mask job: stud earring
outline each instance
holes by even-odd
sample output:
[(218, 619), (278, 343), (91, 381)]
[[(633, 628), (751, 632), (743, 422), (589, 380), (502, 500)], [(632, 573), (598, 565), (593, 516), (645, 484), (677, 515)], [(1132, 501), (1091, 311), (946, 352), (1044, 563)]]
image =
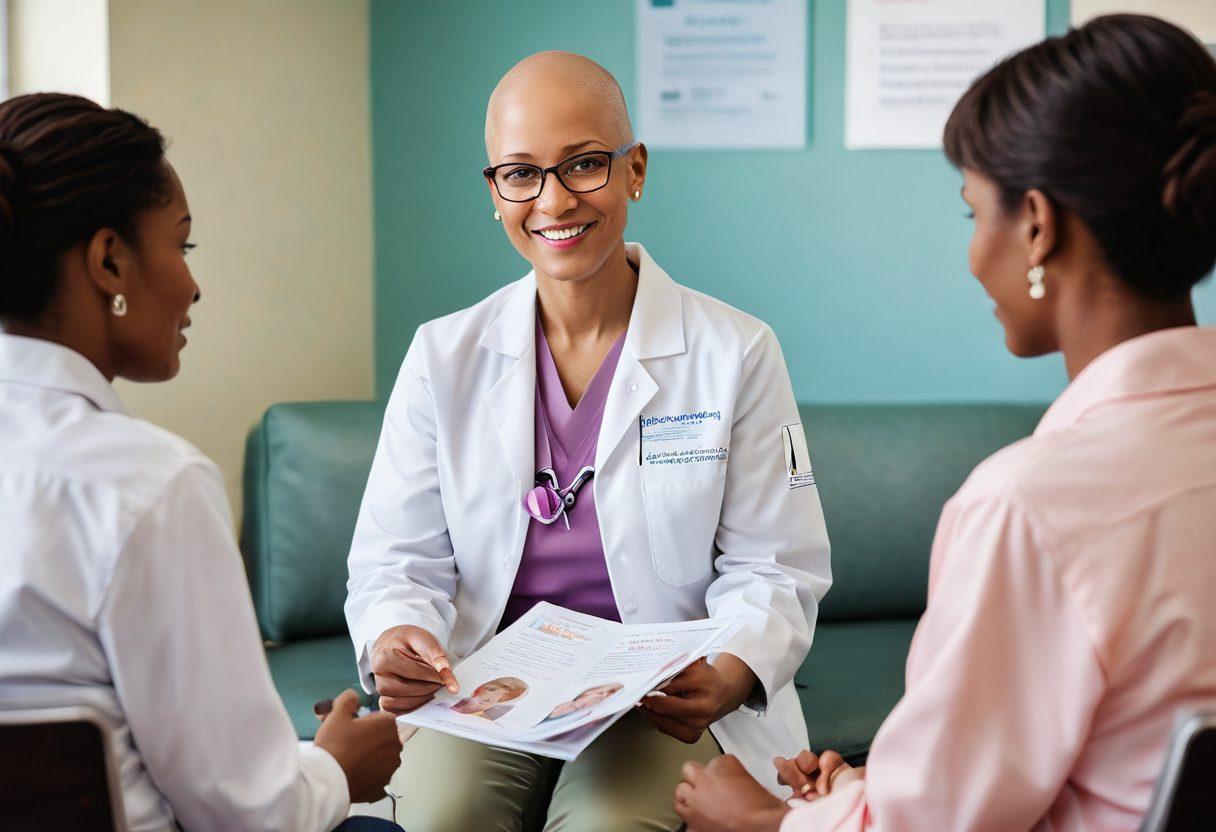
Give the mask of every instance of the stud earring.
[(495, 221), (501, 221), (502, 217), (500, 212), (496, 209), (493, 214), (493, 217)]
[(114, 316), (118, 317), (122, 317), (126, 315), (128, 310), (128, 305), (125, 297), (121, 294), (117, 294), (112, 298), (111, 305), (111, 309)]
[(642, 195), (640, 190), (635, 190), (633, 193), (633, 201), (640, 201)]
[(1043, 283), (1045, 272), (1043, 265), (1037, 265), (1028, 270), (1027, 277), (1029, 284), (1029, 296), (1035, 300), (1040, 300), (1046, 295), (1046, 290)]

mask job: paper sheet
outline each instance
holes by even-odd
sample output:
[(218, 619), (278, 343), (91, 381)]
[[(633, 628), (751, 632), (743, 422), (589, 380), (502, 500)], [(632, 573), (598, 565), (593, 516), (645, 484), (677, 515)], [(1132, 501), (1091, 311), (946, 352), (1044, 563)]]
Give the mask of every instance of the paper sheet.
[(850, 149), (879, 148), (940, 148), (944, 124), (957, 100), (976, 77), (1006, 56), (1045, 37), (1045, 0), (859, 0), (848, 0), (846, 88), (846, 147)]
[(736, 629), (732, 622), (712, 620), (650, 625), (623, 625), (543, 602), (453, 668), (462, 693), (453, 695), (442, 689), (432, 702), (398, 719), (398, 724), (425, 727), (485, 743), (567, 760), (572, 759), (637, 702), (693, 662), (713, 653)]
[(652, 149), (729, 149), (760, 148), (802, 149), (806, 144), (808, 0), (636, 0), (636, 64), (639, 137)]

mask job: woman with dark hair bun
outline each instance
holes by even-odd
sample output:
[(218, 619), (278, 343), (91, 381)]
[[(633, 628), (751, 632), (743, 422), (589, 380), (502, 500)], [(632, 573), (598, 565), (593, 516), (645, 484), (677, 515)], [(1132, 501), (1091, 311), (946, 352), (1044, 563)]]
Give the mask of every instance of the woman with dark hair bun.
[(1022, 357), (1062, 351), (1071, 382), (1032, 435), (982, 463), (944, 509), (931, 555), (929, 601), (908, 655), (906, 694), (877, 733), (865, 769), (851, 768), (834, 750), (775, 761), (779, 779), (805, 798), (791, 808), (771, 796), (729, 757), (687, 769), (674, 801), (691, 832), (767, 830), (1135, 830), (1146, 812), (1177, 713), (1216, 707), (1216, 498), (1216, 328), (1197, 328), (1190, 291), (1216, 265), (1216, 61), (1192, 36), (1151, 16), (1107, 16), (1018, 53), (977, 80), (957, 105), (945, 129), (945, 152), (964, 174), (963, 198), (974, 212), (969, 268), (992, 299), (1010, 351)]
[(162, 134), (132, 114), (69, 95), (37, 93), (0, 103), (0, 500), (0, 713), (90, 705), (111, 727), (130, 830), (331, 830), (344, 821), (352, 800), (377, 800), (399, 760), (400, 744), (389, 714), (355, 719), (358, 699), (352, 690), (338, 697), (311, 747), (303, 749), (270, 679), (219, 471), (186, 441), (128, 415), (111, 384), (114, 377), (160, 382), (176, 375), (191, 307), (200, 294), (185, 261), (191, 220), (183, 187), (165, 158)]

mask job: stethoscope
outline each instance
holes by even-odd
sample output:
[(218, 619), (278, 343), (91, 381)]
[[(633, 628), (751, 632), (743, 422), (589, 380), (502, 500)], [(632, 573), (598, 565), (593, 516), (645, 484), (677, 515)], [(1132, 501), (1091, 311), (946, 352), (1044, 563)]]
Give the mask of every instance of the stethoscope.
[(526, 512), (534, 519), (545, 525), (552, 525), (560, 516), (564, 521), (568, 531), (570, 527), (568, 514), (576, 504), (579, 491), (594, 478), (594, 469), (588, 465), (581, 469), (568, 486), (562, 489), (559, 484), (556, 473), (552, 468), (545, 468), (537, 472), (534, 486), (524, 497), (523, 504)]

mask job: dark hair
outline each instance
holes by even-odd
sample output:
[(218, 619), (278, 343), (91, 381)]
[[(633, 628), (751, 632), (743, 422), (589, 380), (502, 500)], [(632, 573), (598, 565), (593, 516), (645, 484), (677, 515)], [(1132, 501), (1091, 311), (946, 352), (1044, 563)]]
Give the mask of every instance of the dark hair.
[(53, 93), (17, 96), (0, 104), (0, 319), (35, 322), (43, 315), (55, 295), (62, 253), (106, 227), (135, 242), (136, 222), (144, 211), (166, 199), (171, 185), (164, 161), (165, 142), (160, 132), (135, 115), (118, 109), (106, 109), (83, 97)]
[(945, 152), (954, 165), (982, 173), (997, 182), (1005, 208), (1012, 210), (1027, 190), (1040, 189), (1057, 205), (1077, 215), (1093, 233), (1113, 273), (1144, 296), (1172, 301), (1181, 298), (1216, 265), (1216, 61), (1196, 39), (1182, 29), (1157, 18), (1138, 15), (1108, 15), (1010, 56), (975, 81), (955, 107), (944, 129)]

